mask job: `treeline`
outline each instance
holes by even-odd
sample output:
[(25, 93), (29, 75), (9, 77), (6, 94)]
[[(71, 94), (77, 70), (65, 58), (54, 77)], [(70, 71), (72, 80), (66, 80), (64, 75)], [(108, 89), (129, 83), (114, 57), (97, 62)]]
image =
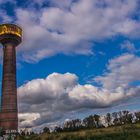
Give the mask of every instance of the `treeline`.
[[(83, 129), (90, 129), (99, 128), (115, 126), (127, 124), (137, 123), (140, 122), (140, 112), (136, 112), (132, 113), (126, 110), (122, 111), (110, 113), (106, 113), (108, 114), (101, 116), (96, 114), (92, 115), (89, 116), (83, 119), (84, 120), (78, 119), (68, 120), (64, 122), (63, 126), (56, 126), (53, 131), (54, 132), (62, 132), (77, 131)], [(50, 129), (47, 127), (46, 126), (43, 130), (43, 133), (50, 133)]]

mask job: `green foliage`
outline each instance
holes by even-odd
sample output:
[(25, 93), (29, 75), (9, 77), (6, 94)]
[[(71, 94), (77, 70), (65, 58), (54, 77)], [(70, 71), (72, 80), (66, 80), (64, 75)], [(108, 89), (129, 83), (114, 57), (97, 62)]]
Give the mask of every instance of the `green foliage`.
[(35, 135), (27, 138), (27, 137), (21, 138), (17, 140), (140, 140), (140, 124), (125, 124), (127, 125), (119, 126), (114, 126), (106, 128), (91, 129), (78, 131), (76, 132), (68, 132), (54, 133), (48, 134), (44, 133), (39, 135)]
[(85, 118), (83, 121), (86, 127), (89, 128), (96, 128), (95, 119), (94, 121), (94, 116), (90, 115), (90, 116)]
[(4, 129), (1, 127), (0, 128), (0, 136), (3, 136), (5, 133)]
[[(72, 120), (65, 122), (63, 127), (56, 126), (53, 133), (50, 133), (50, 131), (48, 127), (46, 127), (43, 129), (43, 133), (39, 135), (32, 133), (28, 134), (24, 132), (26, 131), (21, 131), (20, 136), (18, 140), (140, 140), (140, 112), (135, 112), (135, 114), (132, 114), (132, 113), (126, 110), (123, 111), (122, 111), (111, 113), (107, 113), (106, 116), (104, 116), (105, 121), (108, 125), (109, 127), (108, 128), (104, 128), (104, 126), (101, 122), (101, 117), (98, 115), (91, 115), (82, 120), (78, 119)], [(135, 124), (134, 124), (131, 122), (135, 122)]]
[(50, 133), (50, 129), (47, 127), (46, 127), (43, 129), (43, 133)]

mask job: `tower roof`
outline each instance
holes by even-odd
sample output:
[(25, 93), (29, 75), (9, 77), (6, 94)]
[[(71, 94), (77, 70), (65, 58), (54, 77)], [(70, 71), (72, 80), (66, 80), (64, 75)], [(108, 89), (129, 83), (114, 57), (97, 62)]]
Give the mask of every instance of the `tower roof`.
[(0, 35), (9, 34), (18, 35), (16, 36), (22, 37), (22, 31), (21, 27), (18, 26), (14, 24), (10, 24), (6, 23), (7, 24), (0, 24)]
[(3, 44), (7, 43), (11, 43), (11, 42), (15, 44), (16, 45), (20, 44), (20, 43), (22, 39), (22, 28), (15, 24), (12, 24), (6, 23), (4, 24), (0, 24), (0, 42)]

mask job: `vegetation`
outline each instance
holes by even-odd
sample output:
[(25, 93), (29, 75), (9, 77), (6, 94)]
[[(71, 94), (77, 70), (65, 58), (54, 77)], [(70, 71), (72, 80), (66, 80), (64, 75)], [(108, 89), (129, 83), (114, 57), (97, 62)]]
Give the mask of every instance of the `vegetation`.
[(107, 128), (89, 129), (77, 131), (71, 132), (54, 132), (49, 134), (47, 133), (43, 133), (39, 135), (33, 134), (35, 135), (27, 136), (21, 136), (17, 139), (20, 140), (140, 140), (140, 124), (126, 124), (122, 126), (112, 126)]
[(124, 110), (126, 111), (121, 111), (112, 113), (108, 113), (104, 116), (100, 116), (96, 114), (95, 115), (91, 115), (87, 117), (82, 120), (78, 119), (66, 121), (62, 127), (59, 126), (55, 127), (52, 133), (50, 133), (50, 129), (47, 127), (44, 128), (42, 133), (38, 135), (31, 132), (32, 133), (22, 131), (19, 136), (17, 140), (140, 140), (140, 112), (131, 113), (131, 112)]
[[(138, 112), (132, 113), (126, 110), (123, 111), (122, 111), (111, 113), (107, 113), (106, 115), (102, 116), (96, 114), (88, 116), (82, 120), (80, 119), (69, 120), (64, 122), (63, 126), (56, 126), (52, 132), (50, 132), (50, 130), (47, 126), (43, 129), (41, 134), (36, 134), (33, 132), (29, 132), (27, 128), (23, 129), (19, 134), (17, 140), (140, 140), (140, 112)], [(1, 128), (0, 129), (0, 136), (1, 136), (5, 135), (5, 131)]]

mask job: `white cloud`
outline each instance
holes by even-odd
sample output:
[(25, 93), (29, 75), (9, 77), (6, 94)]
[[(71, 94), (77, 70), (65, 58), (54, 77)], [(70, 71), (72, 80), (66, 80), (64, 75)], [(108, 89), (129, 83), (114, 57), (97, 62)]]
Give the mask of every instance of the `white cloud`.
[(122, 50), (126, 50), (131, 53), (134, 53), (138, 51), (135, 47), (135, 45), (128, 40), (125, 41), (120, 45)]
[(124, 88), (129, 88), (131, 84), (132, 83), (140, 80), (140, 70), (139, 72), (140, 66), (140, 58), (137, 56), (130, 54), (125, 54), (118, 57), (117, 57), (109, 61), (109, 63), (107, 67), (107, 72), (104, 73), (103, 76), (99, 76), (94, 79), (97, 83), (98, 82), (103, 85), (104, 88), (111, 89), (115, 89), (120, 86)]
[(57, 1), (53, 0), (51, 7), (36, 9), (38, 10), (32, 9), (16, 9), (17, 23), (23, 27), (24, 35), (23, 43), (22, 47), (19, 47), (19, 52), (21, 52), (23, 60), (30, 62), (35, 62), (47, 57), (49, 57), (60, 53), (70, 55), (76, 54), (89, 55), (93, 53), (92, 50), (93, 43), (90, 42), (98, 41), (107, 39), (113, 37), (117, 35), (122, 35), (128, 37), (139, 37), (139, 21), (132, 18), (136, 13), (138, 5), (138, 0), (118, 0), (114, 2), (113, 0), (105, 0), (101, 1), (95, 0), (80, 0), (76, 2), (69, 1), (69, 3), (63, 2), (64, 6), (61, 7), (62, 1)]
[(9, 2), (10, 3), (14, 3), (15, 5), (16, 1), (17, 0), (0, 0), (0, 4), (4, 4)]
[(12, 16), (8, 15), (9, 11), (8, 12), (9, 8), (7, 8), (7, 5), (5, 4), (9, 4), (12, 8), (11, 9), (15, 7), (16, 3), (17, 3), (16, 0), (0, 0), (0, 22), (2, 23), (6, 23), (13, 22), (13, 20), (16, 20), (12, 18), (15, 16)]
[(32, 127), (33, 125), (33, 121), (39, 118), (40, 118), (40, 114), (38, 113), (24, 113), (22, 114), (22, 113), (17, 116), (20, 118), (20, 126), (21, 124), (23, 128)]
[(9, 16), (8, 15), (5, 10), (2, 10), (1, 8), (0, 13), (0, 20), (4, 22), (3, 23), (7, 22), (11, 22), (12, 20), (13, 19)]
[[(110, 91), (105, 89), (99, 89), (99, 88), (89, 84), (84, 85), (80, 85), (78, 82), (78, 77), (74, 74), (69, 73), (61, 74), (57, 73), (53, 73), (44, 79), (37, 79), (33, 80), (22, 86), (18, 88), (19, 111), (20, 128), (21, 127), (32, 127), (36, 126), (36, 128), (46, 125), (53, 122), (58, 121), (64, 118), (68, 115), (69, 112), (74, 111), (78, 111), (78, 110), (86, 108), (86, 109), (91, 108), (102, 108), (111, 106), (119, 102), (120, 101), (127, 99), (135, 94), (134, 90), (132, 88), (131, 92), (126, 92), (123, 88), (119, 87), (113, 92)], [(31, 118), (33, 119), (28, 119)]]
[[(46, 4), (50, 4), (48, 5), (53, 6), (61, 8), (70, 8), (70, 7), (74, 0), (33, 0), (33, 4), (38, 4), (36, 5), (42, 6)], [(30, 4), (30, 1), (29, 2)]]

